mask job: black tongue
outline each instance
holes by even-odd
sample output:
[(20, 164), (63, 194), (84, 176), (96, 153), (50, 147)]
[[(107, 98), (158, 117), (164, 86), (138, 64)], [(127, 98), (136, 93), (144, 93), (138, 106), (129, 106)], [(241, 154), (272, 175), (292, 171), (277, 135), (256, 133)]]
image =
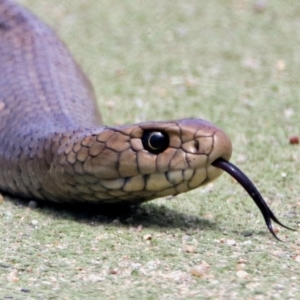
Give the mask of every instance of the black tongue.
[(254, 201), (260, 210), (264, 218), (266, 224), (268, 228), (271, 233), (277, 240), (281, 241), (277, 236), (274, 231), (272, 225), (272, 220), (279, 225), (285, 228), (290, 230), (295, 231), (295, 230), (286, 226), (280, 222), (268, 206), (259, 192), (255, 186), (247, 176), (237, 167), (231, 163), (221, 158), (219, 158), (211, 164), (216, 167), (221, 169), (231, 175), (236, 181), (240, 183)]

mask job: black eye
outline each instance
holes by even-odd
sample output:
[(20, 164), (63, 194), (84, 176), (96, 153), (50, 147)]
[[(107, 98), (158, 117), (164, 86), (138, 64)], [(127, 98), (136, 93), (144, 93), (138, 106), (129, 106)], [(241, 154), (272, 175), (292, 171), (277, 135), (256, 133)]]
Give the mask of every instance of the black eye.
[(163, 152), (169, 145), (169, 137), (165, 132), (153, 131), (145, 131), (143, 136), (142, 138), (142, 142), (145, 150), (149, 151), (150, 153), (157, 154)]

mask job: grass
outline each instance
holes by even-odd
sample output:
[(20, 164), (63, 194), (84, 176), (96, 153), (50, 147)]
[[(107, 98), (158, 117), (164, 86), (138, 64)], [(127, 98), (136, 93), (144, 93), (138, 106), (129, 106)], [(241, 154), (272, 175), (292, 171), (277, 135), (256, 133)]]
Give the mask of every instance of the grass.
[[(259, 12), (255, 7), (256, 1), (236, 0), (212, 1), (136, 1), (104, 0), (39, 2), (31, 0), (21, 0), (24, 4), (55, 28), (93, 82), (105, 123), (112, 125), (138, 122), (146, 120), (162, 120), (192, 117), (208, 119), (224, 129), (232, 139), (234, 151), (232, 161), (245, 171), (255, 183), (272, 209), (285, 224), (297, 229), (299, 222), (299, 145), (289, 145), (289, 136), (299, 135), (300, 92), (299, 85), (300, 4), (292, 1), (266, 1), (267, 5)], [(284, 243), (276, 242), (268, 232), (256, 205), (229, 176), (225, 175), (209, 186), (169, 199), (160, 199), (144, 205), (135, 211), (113, 216), (102, 215), (100, 210), (82, 210), (45, 205), (32, 209), (24, 202), (18, 200), (6, 201), (0, 206), (1, 223), (0, 254), (0, 299), (277, 299), (299, 299), (300, 293), (299, 283), (300, 243), (299, 233), (276, 228)]]

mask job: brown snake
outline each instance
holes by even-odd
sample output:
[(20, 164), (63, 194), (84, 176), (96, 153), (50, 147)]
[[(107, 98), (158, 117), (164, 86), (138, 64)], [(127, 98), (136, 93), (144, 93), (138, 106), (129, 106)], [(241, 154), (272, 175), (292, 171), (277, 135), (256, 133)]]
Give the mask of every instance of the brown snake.
[(66, 48), (51, 29), (25, 9), (9, 0), (0, 0), (0, 169), (0, 189), (5, 192), (27, 198), (60, 202), (121, 203), (139, 203), (160, 197), (182, 193), (198, 187), (215, 179), (225, 170), (244, 186), (259, 208), (271, 233), (277, 238), (272, 227), (271, 220), (287, 228), (279, 222), (249, 179), (238, 169), (227, 161), (231, 158), (232, 147), (230, 140), (226, 134), (209, 122), (197, 119), (185, 119), (167, 122), (150, 122), (116, 127), (100, 126), (100, 115), (97, 111), (93, 89), (89, 81), (75, 62)]

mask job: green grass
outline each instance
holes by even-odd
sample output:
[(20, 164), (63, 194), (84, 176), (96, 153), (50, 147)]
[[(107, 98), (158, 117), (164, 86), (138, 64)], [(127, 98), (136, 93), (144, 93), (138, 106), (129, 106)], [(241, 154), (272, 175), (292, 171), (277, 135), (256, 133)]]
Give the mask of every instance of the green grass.
[[(208, 119), (222, 128), (231, 137), (234, 151), (232, 161), (245, 171), (255, 183), (272, 209), (285, 224), (297, 229), (299, 221), (299, 177), (300, 155), (299, 145), (289, 145), (290, 135), (299, 135), (300, 113), (299, 69), (300, 65), (300, 3), (293, 1), (268, 0), (264, 12), (258, 13), (253, 9), (255, 1), (236, 0), (228, 1), (140, 1), (132, 0), (44, 1), (22, 0), (24, 4), (55, 28), (93, 82), (105, 123), (112, 125), (151, 120), (163, 120), (193, 117)], [(278, 234), (286, 243), (276, 242), (268, 232), (257, 207), (241, 188), (228, 175), (224, 175), (210, 186), (169, 199), (160, 199), (144, 205), (134, 212), (113, 216), (104, 216), (98, 211), (81, 211), (48, 205), (30, 209), (24, 201), (5, 201), (0, 207), (1, 224), (0, 247), (0, 299), (276, 299), (300, 299), (300, 233), (280, 229)], [(203, 270), (200, 277), (192, 275), (191, 270), (200, 266)], [(153, 239), (146, 239), (149, 233)]]

